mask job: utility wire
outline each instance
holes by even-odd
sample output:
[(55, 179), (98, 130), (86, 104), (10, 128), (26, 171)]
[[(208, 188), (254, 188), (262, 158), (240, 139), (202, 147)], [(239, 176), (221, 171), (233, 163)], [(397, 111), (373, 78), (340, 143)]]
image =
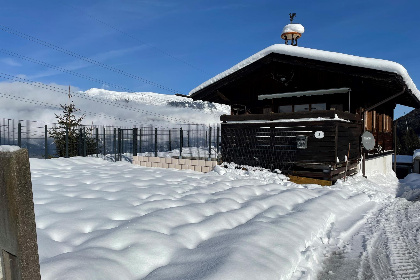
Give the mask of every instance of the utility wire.
[[(54, 104), (40, 101), (17, 96), (0, 92), (0, 97), (18, 101), (42, 106), (52, 109), (57, 109), (61, 110), (62, 108), (61, 107)], [(79, 110), (76, 112), (81, 112), (83, 116), (84, 115), (88, 115), (102, 118), (106, 118), (116, 120), (123, 121), (127, 121), (135, 124), (136, 122), (133, 120), (123, 118), (119, 118), (103, 114), (91, 112), (87, 111)]]
[[(140, 96), (151, 101), (158, 100), (166, 102), (168, 100), (155, 96), (151, 96), (150, 94), (142, 92), (136, 92), (127, 88), (111, 83), (82, 74), (57, 66), (35, 59), (19, 54), (15, 52), (3, 49), (0, 49), (0, 52), (20, 59), (40, 65), (72, 75), (81, 78), (89, 80), (97, 83), (106, 84), (118, 89), (123, 90), (129, 93), (135, 93)], [(201, 110), (201, 112), (207, 114), (212, 115), (212, 113)], [(197, 109), (188, 107), (185, 109), (195, 110), (199, 110), (201, 109)]]
[(190, 63), (171, 54), (167, 51), (150, 44), (142, 40), (137, 37), (130, 34), (94, 16), (77, 7), (65, 2), (62, 2), (63, 4), (68, 6), (87, 16), (89, 18), (95, 21), (128, 37), (142, 44), (143, 45), (149, 46), (154, 49), (158, 52), (169, 57), (182, 63), (204, 74), (209, 75), (211, 75), (209, 73), (202, 69)]
[[(151, 115), (158, 118), (164, 119), (175, 122), (180, 122), (193, 123), (188, 120), (180, 118), (168, 117), (168, 116), (156, 113), (141, 109), (131, 107), (127, 105), (123, 106), (119, 104), (115, 101), (111, 102), (107, 100), (103, 100), (88, 96), (79, 92), (71, 92), (75, 95), (80, 98), (103, 104), (128, 110), (142, 114)], [(48, 85), (38, 82), (31, 81), (27, 79), (19, 77), (14, 76), (0, 72), (0, 77), (10, 80), (34, 86), (48, 90), (60, 93), (68, 94), (67, 90), (65, 90), (59, 87)]]
[(143, 82), (164, 90), (174, 93), (179, 93), (179, 91), (173, 89), (159, 84), (146, 79), (139, 76), (128, 73), (122, 70), (105, 64), (90, 58), (81, 55), (71, 51), (44, 41), (32, 36), (3, 25), (0, 25), (0, 30), (17, 36), (30, 41), (44, 46), (55, 50), (84, 61), (98, 66), (121, 75)]

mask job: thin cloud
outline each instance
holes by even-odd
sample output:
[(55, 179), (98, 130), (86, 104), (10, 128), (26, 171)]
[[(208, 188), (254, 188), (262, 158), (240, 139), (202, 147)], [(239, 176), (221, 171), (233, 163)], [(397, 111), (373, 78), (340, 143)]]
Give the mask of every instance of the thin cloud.
[(0, 62), (2, 62), (10, 66), (17, 67), (19, 67), (23, 65), (19, 63), (18, 62), (11, 58), (4, 58), (0, 60), (2, 61)]
[[(94, 55), (88, 58), (104, 63), (108, 60), (126, 55), (130, 53), (145, 49), (150, 47), (142, 44), (141, 46), (139, 46), (128, 48), (112, 50)], [(87, 62), (76, 59), (66, 64), (62, 65), (58, 65), (58, 67), (62, 68), (67, 70), (74, 71), (87, 68), (95, 65)], [(48, 69), (34, 74), (29, 76), (32, 79), (42, 78), (54, 76), (63, 72), (52, 69)]]

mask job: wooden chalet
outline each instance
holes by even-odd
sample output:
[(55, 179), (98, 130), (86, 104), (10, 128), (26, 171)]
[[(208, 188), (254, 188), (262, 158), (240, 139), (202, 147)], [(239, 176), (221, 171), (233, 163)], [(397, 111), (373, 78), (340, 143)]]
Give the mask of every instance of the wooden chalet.
[[(394, 150), (393, 110), (397, 104), (420, 108), (419, 92), (402, 66), (394, 62), (348, 55), (281, 44), (269, 47), (254, 55), (204, 83), (190, 92), (190, 96), (194, 99), (231, 105), (231, 114), (221, 116), (221, 145), (222, 161), (244, 165), (259, 166), (273, 170), (278, 169), (292, 178), (307, 177), (333, 182), (339, 178), (359, 172), (363, 154), (367, 158), (384, 158)], [(361, 136), (364, 131), (371, 131), (375, 140), (374, 148), (368, 152), (361, 144)]]

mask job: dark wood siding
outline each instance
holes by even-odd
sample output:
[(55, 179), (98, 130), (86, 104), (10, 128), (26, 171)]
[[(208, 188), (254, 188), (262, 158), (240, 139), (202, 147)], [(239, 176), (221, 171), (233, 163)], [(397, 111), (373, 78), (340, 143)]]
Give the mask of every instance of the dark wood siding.
[[(279, 169), (286, 174), (295, 174), (301, 176), (316, 177), (333, 181), (340, 172), (333, 172), (345, 166), (345, 159), (349, 153), (350, 163), (357, 163), (360, 158), (360, 138), (362, 127), (360, 121), (352, 121), (326, 120), (321, 121), (270, 122), (264, 123), (223, 123), (221, 135), (222, 139), (222, 160), (226, 162), (234, 162), (241, 165), (259, 166), (273, 170)], [(298, 135), (307, 136), (307, 149), (298, 149), (296, 139)], [(315, 138), (315, 131), (321, 131), (325, 134), (323, 138)]]

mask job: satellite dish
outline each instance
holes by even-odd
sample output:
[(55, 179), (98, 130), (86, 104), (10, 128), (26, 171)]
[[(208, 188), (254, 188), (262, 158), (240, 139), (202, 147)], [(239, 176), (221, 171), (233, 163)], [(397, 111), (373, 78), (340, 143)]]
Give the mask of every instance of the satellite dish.
[(366, 131), (362, 134), (361, 139), (362, 137), (361, 141), (364, 148), (369, 151), (373, 149), (375, 145), (375, 139), (372, 133), (368, 131)]

